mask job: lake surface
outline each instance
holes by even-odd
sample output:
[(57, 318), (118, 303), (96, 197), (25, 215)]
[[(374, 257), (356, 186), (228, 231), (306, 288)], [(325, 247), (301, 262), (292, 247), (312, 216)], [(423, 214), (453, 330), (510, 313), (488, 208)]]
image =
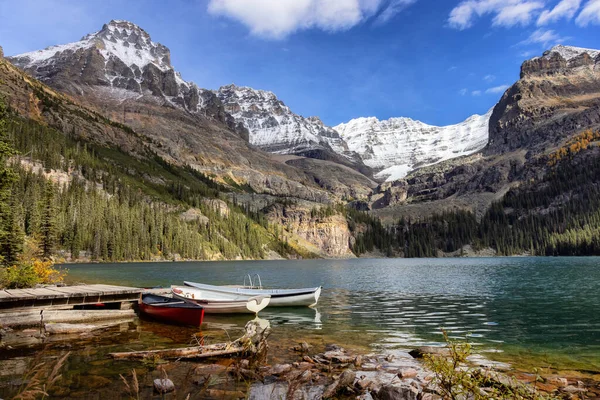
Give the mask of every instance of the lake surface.
[[(476, 259), (386, 259), (220, 262), (99, 264), (68, 265), (70, 282), (104, 283), (148, 287), (182, 284), (183, 279), (211, 284), (243, 284), (245, 274), (259, 274), (265, 287), (302, 287), (323, 286), (322, 296), (316, 309), (265, 309), (259, 316), (272, 322), (274, 339), (286, 344), (308, 339), (325, 343), (332, 342), (376, 350), (395, 348), (409, 349), (421, 345), (442, 343), (441, 329), (445, 329), (451, 337), (468, 340), (489, 357), (524, 365), (600, 372), (600, 258), (480, 258)], [(223, 326), (243, 327), (248, 317), (219, 318), (210, 316), (207, 320), (208, 329)]]

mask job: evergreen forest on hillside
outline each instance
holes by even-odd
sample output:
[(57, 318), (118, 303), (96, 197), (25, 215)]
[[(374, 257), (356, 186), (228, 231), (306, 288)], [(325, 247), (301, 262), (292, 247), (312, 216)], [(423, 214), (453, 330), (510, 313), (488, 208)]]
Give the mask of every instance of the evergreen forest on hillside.
[(550, 155), (547, 162), (550, 169), (542, 180), (529, 183), (510, 190), (501, 201), (494, 203), (479, 222), (473, 213), (461, 210), (441, 213), (430, 218), (413, 221), (402, 219), (390, 228), (382, 228), (380, 221), (370, 220), (368, 230), (357, 238), (352, 250), (359, 255), (377, 248), (388, 254), (398, 254), (408, 257), (437, 257), (439, 251), (449, 253), (460, 252), (465, 245), (471, 245), (476, 250), (490, 248), (504, 256), (526, 254), (546, 256), (573, 256), (600, 255), (600, 149), (586, 137), (597, 141), (598, 133), (585, 132), (555, 153)]
[[(261, 259), (271, 250), (285, 256), (313, 256), (289, 245), (281, 236), (278, 228), (268, 223), (264, 215), (233, 203), (221, 194), (231, 189), (192, 169), (171, 165), (155, 154), (149, 154), (144, 158), (135, 158), (113, 147), (103, 146), (77, 139), (36, 122), (17, 117), (3, 103), (0, 107), (0, 155), (2, 162), (0, 193), (0, 247), (3, 263), (9, 265), (17, 261), (26, 240), (36, 245), (42, 258), (69, 254), (73, 260), (84, 259), (110, 261), (167, 259)], [(316, 208), (311, 213), (312, 218), (324, 218), (335, 213), (344, 215), (354, 236), (352, 250), (359, 255), (378, 249), (388, 256), (421, 257), (438, 257), (440, 252), (460, 254), (465, 245), (471, 245), (475, 250), (492, 248), (500, 255), (528, 254), (541, 255), (600, 255), (600, 163), (595, 144), (599, 134), (588, 134), (547, 157), (549, 171), (543, 179), (511, 190), (478, 221), (470, 211), (446, 212), (419, 220), (402, 219), (390, 227), (384, 226), (379, 219), (341, 204)], [(191, 208), (195, 211), (190, 217), (182, 217)]]
[[(150, 154), (144, 159), (137, 159), (114, 148), (79, 141), (36, 122), (13, 116), (5, 105), (0, 107), (0, 116), (2, 123), (2, 144), (6, 149), (3, 159), (7, 174), (3, 182), (6, 188), (2, 197), (3, 231), (1, 238), (2, 254), (5, 265), (14, 262), (22, 250), (24, 237), (36, 242), (43, 258), (67, 252), (75, 259), (82, 255), (88, 259), (110, 261), (168, 259), (176, 256), (183, 259), (210, 259), (223, 257), (229, 259), (261, 259), (271, 250), (289, 256), (299, 256), (298, 252), (278, 237), (278, 230), (268, 224), (261, 215), (221, 199), (221, 193), (227, 189), (210, 178), (194, 170), (170, 165), (158, 156)], [(195, 212), (189, 217), (182, 217), (182, 213), (192, 208)], [(58, 176), (69, 181), (56, 184), (57, 179), (47, 179)]]

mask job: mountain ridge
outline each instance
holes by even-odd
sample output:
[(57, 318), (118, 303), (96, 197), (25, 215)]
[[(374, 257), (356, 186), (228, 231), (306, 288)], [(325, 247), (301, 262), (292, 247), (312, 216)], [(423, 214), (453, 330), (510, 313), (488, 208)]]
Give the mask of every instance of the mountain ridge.
[(436, 126), (406, 117), (397, 117), (383, 120), (373, 117), (357, 118), (334, 127), (347, 142), (350, 148), (360, 154), (367, 165), (373, 168), (377, 172), (376, 176), (383, 180), (392, 181), (403, 178), (417, 168), (434, 164), (450, 159), (472, 154), (484, 148), (488, 141), (488, 124), (493, 110), (489, 110), (486, 114), (482, 115), (475, 114), (461, 123), (444, 126)]

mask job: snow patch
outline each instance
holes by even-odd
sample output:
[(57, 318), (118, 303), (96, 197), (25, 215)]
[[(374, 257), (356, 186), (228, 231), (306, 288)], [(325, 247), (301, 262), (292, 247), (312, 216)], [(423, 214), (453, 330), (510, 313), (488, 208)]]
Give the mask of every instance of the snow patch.
[(557, 53), (563, 57), (566, 61), (570, 61), (584, 53), (587, 53), (593, 60), (600, 54), (600, 50), (589, 49), (570, 46), (558, 45), (545, 52), (543, 57), (548, 58), (550, 57), (552, 53)]

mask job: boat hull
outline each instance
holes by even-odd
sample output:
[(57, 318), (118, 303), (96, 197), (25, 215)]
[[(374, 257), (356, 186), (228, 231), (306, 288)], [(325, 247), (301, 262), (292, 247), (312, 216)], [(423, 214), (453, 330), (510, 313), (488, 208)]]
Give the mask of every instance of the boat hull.
[(204, 316), (204, 309), (199, 305), (190, 306), (190, 304), (180, 300), (169, 299), (172, 301), (165, 301), (161, 303), (150, 304), (144, 301), (143, 295), (139, 302), (139, 309), (142, 314), (158, 321), (180, 325), (199, 326), (202, 324)]
[(313, 307), (317, 305), (321, 292), (321, 287), (301, 289), (250, 289), (234, 287), (230, 287), (209, 285), (186, 281), (183, 283), (187, 286), (196, 288), (208, 293), (222, 294), (227, 293), (234, 295), (240, 295), (255, 296), (268, 295), (272, 298), (269, 303), (269, 307), (300, 307), (304, 306)]
[(172, 287), (174, 297), (202, 306), (206, 314), (256, 314), (267, 306), (270, 301), (270, 296), (246, 296), (242, 295), (238, 296), (226, 295), (215, 298), (208, 297), (207, 292), (198, 290), (192, 287), (186, 288)]

